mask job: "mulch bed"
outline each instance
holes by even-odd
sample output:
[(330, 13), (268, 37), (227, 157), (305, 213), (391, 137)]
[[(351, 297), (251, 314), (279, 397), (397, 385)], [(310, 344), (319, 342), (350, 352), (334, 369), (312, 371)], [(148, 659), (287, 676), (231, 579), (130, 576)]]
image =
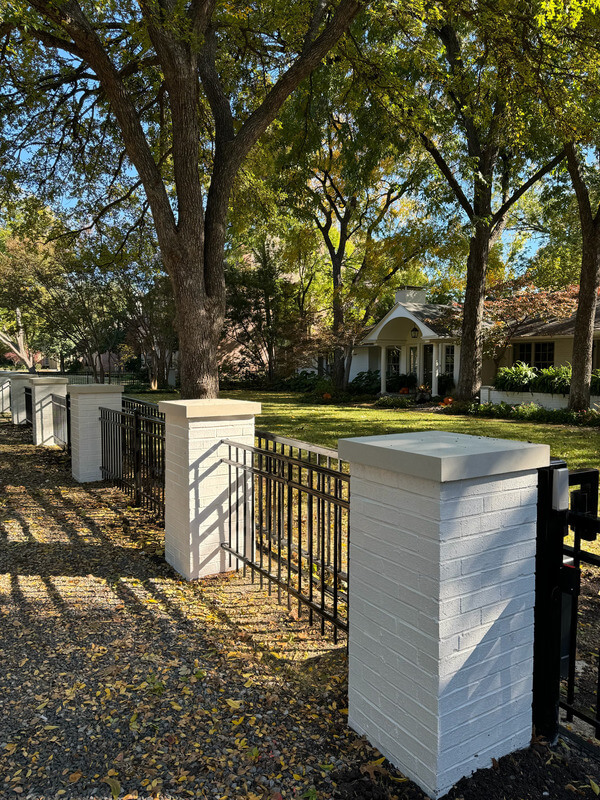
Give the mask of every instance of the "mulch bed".
[[(423, 800), (423, 793), (380, 757), (379, 753), (346, 727), (346, 651), (297, 614), (242, 575), (189, 583), (182, 581), (163, 560), (161, 527), (133, 508), (119, 491), (102, 484), (79, 486), (70, 477), (67, 458), (58, 451), (31, 447), (29, 431), (0, 424), (0, 798), (85, 800), (119, 798), (280, 800), (284, 798)], [(541, 742), (456, 785), (448, 798), (474, 800), (594, 797), (600, 781), (597, 761), (562, 744), (551, 750)]]

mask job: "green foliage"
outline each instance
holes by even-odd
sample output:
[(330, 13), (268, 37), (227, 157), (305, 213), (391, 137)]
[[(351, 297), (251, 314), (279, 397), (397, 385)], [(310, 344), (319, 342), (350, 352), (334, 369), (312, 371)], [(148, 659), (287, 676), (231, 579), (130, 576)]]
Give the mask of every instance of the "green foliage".
[(522, 362), (516, 362), (512, 367), (503, 367), (499, 369), (494, 381), (494, 388), (500, 391), (531, 391), (531, 385), (538, 373), (536, 369)]
[(533, 422), (547, 424), (584, 426), (600, 427), (600, 410), (592, 409), (584, 411), (571, 411), (567, 409), (546, 409), (534, 403), (512, 405), (502, 402), (498, 404), (488, 403), (457, 403), (440, 409), (440, 413), (452, 415), (464, 414), (476, 417), (495, 419), (506, 419)]
[(388, 392), (396, 392), (405, 387), (411, 391), (415, 391), (418, 381), (417, 376), (411, 373), (404, 374), (403, 372), (399, 374), (393, 375), (387, 377), (386, 387)]
[(379, 408), (400, 409), (406, 409), (411, 407), (414, 403), (409, 397), (385, 395), (377, 399), (374, 405)]
[(277, 386), (282, 389), (286, 389), (293, 392), (302, 392), (302, 393), (314, 391), (319, 383), (323, 378), (316, 373), (307, 370), (303, 370), (277, 382)]
[[(494, 382), (494, 388), (500, 391), (521, 392), (535, 392), (565, 395), (569, 393), (572, 371), (570, 364), (549, 367), (540, 370), (518, 361), (513, 367), (504, 367), (499, 370)], [(592, 395), (600, 395), (600, 368), (592, 371), (590, 389)]]
[(358, 373), (353, 380), (348, 383), (348, 392), (353, 395), (358, 395), (362, 394), (367, 395), (377, 394), (380, 390), (380, 370), (369, 370)]
[(438, 395), (443, 396), (447, 396), (451, 394), (455, 387), (454, 379), (452, 375), (443, 373), (438, 376)]

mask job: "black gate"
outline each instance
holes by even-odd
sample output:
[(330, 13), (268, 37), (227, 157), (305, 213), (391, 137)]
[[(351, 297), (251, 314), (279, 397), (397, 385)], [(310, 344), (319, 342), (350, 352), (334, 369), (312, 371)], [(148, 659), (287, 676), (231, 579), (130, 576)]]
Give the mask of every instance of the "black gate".
[(31, 427), (33, 423), (33, 404), (32, 387), (25, 387), (24, 391), (25, 397), (25, 423)]
[(101, 472), (104, 479), (111, 481), (127, 492), (132, 497), (134, 506), (146, 508), (160, 516), (164, 516), (165, 462), (165, 420), (157, 405), (124, 397), (121, 410), (101, 408), (100, 412), (102, 452)]
[(53, 431), (55, 445), (56, 444), (71, 453), (70, 416), (70, 395), (63, 396), (52, 394), (52, 401)]
[(228, 514), (229, 540), (222, 545), (231, 557), (251, 569), (253, 580), (257, 574), (262, 582), (267, 579), (269, 591), (276, 585), (280, 603), (284, 591), (289, 608), (293, 599), (298, 602), (298, 615), (306, 606), (311, 624), (316, 614), (324, 633), (326, 622), (332, 625), (336, 642), (339, 630), (348, 632), (348, 584), (349, 474), (336, 451), (258, 431), (256, 435), (257, 447), (226, 440), (227, 453), (223, 460), (229, 467), (230, 494)]
[[(565, 462), (557, 462), (539, 471), (537, 554), (536, 559), (536, 591), (533, 701), (534, 723), (537, 733), (554, 740), (558, 732), (559, 708), (564, 710), (567, 723), (576, 718), (592, 726), (596, 737), (600, 739), (600, 671), (597, 639), (579, 625), (579, 606), (581, 566), (600, 567), (600, 556), (585, 549), (585, 542), (595, 541), (600, 531), (598, 512), (599, 475), (596, 469), (568, 471)], [(584, 648), (587, 660), (577, 659)]]

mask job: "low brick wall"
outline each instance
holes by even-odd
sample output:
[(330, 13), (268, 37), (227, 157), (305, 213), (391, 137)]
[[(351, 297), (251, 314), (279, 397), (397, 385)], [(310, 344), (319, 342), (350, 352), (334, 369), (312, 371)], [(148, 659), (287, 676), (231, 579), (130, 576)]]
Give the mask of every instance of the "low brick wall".
[[(537, 392), (513, 392), (499, 391), (490, 386), (482, 386), (480, 392), (480, 402), (485, 403), (490, 402), (496, 404), (503, 402), (513, 405), (535, 403), (535, 404), (548, 409), (563, 409), (568, 407), (568, 395), (543, 393)], [(596, 406), (600, 409), (600, 396), (592, 395), (590, 399), (590, 404), (592, 408)]]

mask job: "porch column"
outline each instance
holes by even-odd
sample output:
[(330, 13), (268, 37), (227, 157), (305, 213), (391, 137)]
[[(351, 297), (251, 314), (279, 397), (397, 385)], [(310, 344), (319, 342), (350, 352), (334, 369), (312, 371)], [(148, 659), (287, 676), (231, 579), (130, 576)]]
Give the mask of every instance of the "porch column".
[(66, 398), (68, 379), (57, 377), (40, 377), (31, 379), (33, 415), (32, 423), (33, 429), (33, 445), (54, 445), (54, 422), (52, 398), (53, 394)]
[[(254, 446), (255, 415), (261, 412), (261, 403), (223, 399), (195, 399), (197, 400), (161, 401), (159, 407), (166, 419), (165, 466), (165, 558), (183, 577), (189, 580), (216, 574), (235, 568), (235, 561), (221, 546), (229, 532), (230, 515), (239, 507), (240, 499), (230, 494), (239, 486), (238, 478), (222, 460), (227, 455), (229, 447), (220, 444), (226, 438), (245, 445)], [(247, 475), (240, 480), (249, 480)]]
[(387, 347), (384, 345), (380, 345), (380, 392), (382, 395), (386, 393), (387, 389), (387, 382), (386, 378), (387, 366)]
[(85, 384), (83, 385), (70, 385), (69, 392), (71, 403), (71, 452), (73, 477), (79, 482), (90, 482), (102, 480), (101, 466), (102, 462), (100, 408), (104, 407), (121, 411), (123, 386), (112, 384)]
[(508, 753), (529, 746), (532, 730), (532, 688), (538, 467), (549, 464), (549, 446), (434, 431), (339, 440), (339, 457), (350, 462), (349, 689), (349, 724), (435, 800), (446, 794), (457, 781)]
[(432, 392), (432, 396), (438, 395), (438, 376), (440, 364), (440, 343), (435, 341), (432, 345), (432, 384), (431, 388)]
[(454, 362), (453, 377), (455, 386), (458, 386), (459, 377), (460, 369), (460, 344), (456, 343), (454, 346)]
[(25, 388), (30, 386), (30, 381), (34, 374), (17, 372), (11, 378), (10, 393), (11, 415), (13, 425), (25, 425), (26, 419)]

